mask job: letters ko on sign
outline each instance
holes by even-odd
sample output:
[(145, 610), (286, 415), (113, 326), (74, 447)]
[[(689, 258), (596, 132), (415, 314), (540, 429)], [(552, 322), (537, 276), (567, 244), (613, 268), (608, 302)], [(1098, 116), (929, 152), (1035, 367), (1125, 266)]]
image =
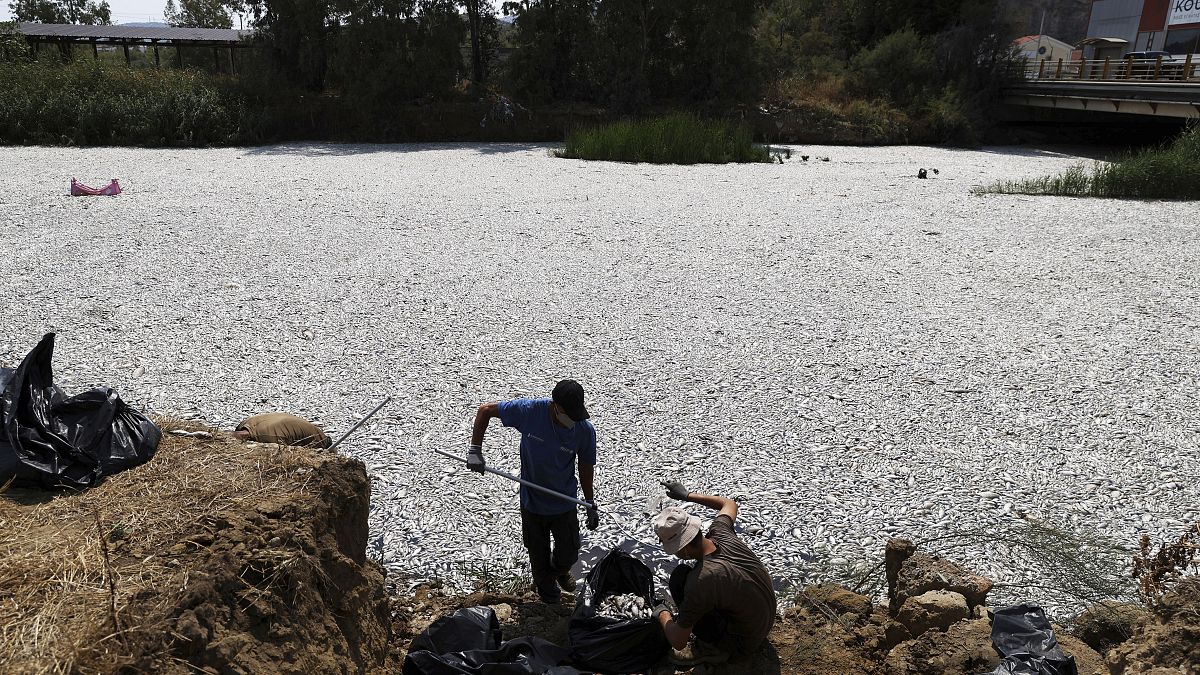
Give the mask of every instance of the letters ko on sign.
[(1175, 0), (1171, 6), (1172, 10), (1168, 25), (1175, 25), (1191, 23), (1200, 23), (1200, 0)]

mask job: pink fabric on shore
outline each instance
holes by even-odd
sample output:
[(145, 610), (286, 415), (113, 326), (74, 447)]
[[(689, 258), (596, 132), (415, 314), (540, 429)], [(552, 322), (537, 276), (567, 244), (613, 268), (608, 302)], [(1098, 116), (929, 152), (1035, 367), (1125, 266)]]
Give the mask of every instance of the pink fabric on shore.
[(93, 188), (78, 182), (75, 178), (71, 178), (70, 192), (71, 196), (113, 196), (121, 194), (122, 191), (116, 178), (112, 179), (109, 185), (102, 188)]

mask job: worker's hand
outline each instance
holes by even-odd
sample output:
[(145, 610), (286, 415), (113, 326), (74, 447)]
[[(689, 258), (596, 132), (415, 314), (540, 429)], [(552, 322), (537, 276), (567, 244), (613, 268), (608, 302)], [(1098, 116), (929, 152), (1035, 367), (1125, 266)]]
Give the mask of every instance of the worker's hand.
[(662, 612), (667, 612), (673, 620), (673, 614), (670, 608), (666, 602), (660, 602), (659, 604), (655, 605), (652, 611), (652, 616), (658, 621)]
[(485, 463), (482, 453), (482, 445), (471, 445), (467, 457), (467, 468), (480, 474), (484, 473)]
[(599, 524), (599, 516), (597, 507), (594, 500), (588, 502), (592, 505), (586, 510), (586, 526), (589, 531), (593, 531), (597, 529)]
[(688, 497), (689, 493), (688, 489), (679, 481), (664, 481), (660, 483), (667, 489), (667, 493), (669, 497), (682, 501), (686, 501)]

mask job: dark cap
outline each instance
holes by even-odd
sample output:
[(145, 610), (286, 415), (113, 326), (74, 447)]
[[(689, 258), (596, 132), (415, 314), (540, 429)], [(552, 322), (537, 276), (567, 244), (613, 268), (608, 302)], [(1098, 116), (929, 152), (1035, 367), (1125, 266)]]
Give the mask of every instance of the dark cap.
[(590, 415), (584, 405), (584, 390), (579, 383), (571, 379), (566, 379), (557, 383), (552, 392), (552, 400), (559, 405), (570, 418), (577, 422), (585, 419), (589, 419)]

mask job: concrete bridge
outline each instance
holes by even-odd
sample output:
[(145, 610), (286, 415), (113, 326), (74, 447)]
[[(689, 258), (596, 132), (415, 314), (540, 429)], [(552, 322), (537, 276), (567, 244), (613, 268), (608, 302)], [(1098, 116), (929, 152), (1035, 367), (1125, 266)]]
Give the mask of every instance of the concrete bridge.
[(1179, 118), (1200, 118), (1200, 63), (1193, 63), (1190, 55), (1184, 60), (1147, 59), (1060, 61), (1027, 62), (1022, 65), (1017, 80), (1004, 89), (1004, 103), (1018, 106)]

